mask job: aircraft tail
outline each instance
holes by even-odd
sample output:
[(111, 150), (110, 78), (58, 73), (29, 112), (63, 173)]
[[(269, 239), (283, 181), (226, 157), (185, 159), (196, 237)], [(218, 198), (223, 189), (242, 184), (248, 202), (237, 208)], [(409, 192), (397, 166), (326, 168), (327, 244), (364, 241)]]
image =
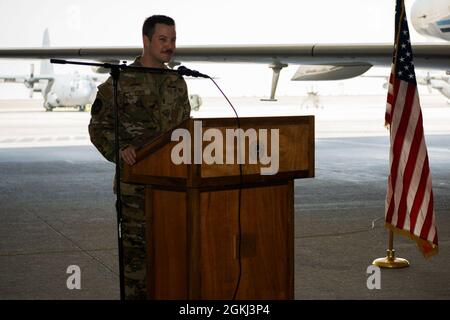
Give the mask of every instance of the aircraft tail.
[[(52, 75), (54, 74), (53, 65), (51, 64), (49, 59), (45, 59), (47, 60), (41, 60), (40, 70), (40, 74), (43, 75)], [(44, 32), (43, 37), (42, 47), (45, 48), (50, 47), (50, 40), (48, 28), (46, 28)]]

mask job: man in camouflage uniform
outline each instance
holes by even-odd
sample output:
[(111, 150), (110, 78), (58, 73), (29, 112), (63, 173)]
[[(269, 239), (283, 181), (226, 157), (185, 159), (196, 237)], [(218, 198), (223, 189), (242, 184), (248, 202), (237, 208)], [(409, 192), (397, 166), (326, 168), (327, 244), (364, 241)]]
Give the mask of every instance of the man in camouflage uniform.
[[(121, 73), (118, 84), (119, 132), (119, 144), (121, 165), (125, 162), (130, 165), (135, 164), (136, 150), (160, 134), (169, 130), (190, 116), (190, 108), (186, 84), (183, 78), (175, 74), (155, 74), (126, 71)], [(125, 299), (147, 299), (146, 281), (147, 274), (146, 240), (146, 230), (144, 207), (144, 185), (128, 184), (121, 182), (122, 204), (122, 232), (124, 267)], [(176, 48), (176, 39), (175, 24), (172, 18), (164, 16), (152, 16), (145, 20), (142, 31), (144, 48), (141, 56), (137, 57), (131, 66), (140, 66), (158, 68), (166, 68), (165, 64), (171, 60)], [(107, 81), (99, 86), (97, 96), (91, 110), (91, 120), (89, 126), (89, 133), (93, 144), (107, 160), (115, 163), (114, 138), (113, 90), (111, 76)]]

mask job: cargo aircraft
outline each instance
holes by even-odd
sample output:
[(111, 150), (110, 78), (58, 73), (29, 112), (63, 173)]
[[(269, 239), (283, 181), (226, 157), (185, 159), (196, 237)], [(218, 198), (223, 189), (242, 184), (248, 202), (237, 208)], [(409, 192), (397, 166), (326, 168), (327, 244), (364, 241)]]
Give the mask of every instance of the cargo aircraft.
[[(97, 86), (96, 82), (102, 80), (101, 76), (82, 75), (77, 72), (66, 74), (54, 74), (53, 65), (46, 59), (41, 61), (39, 74), (35, 74), (34, 69), (34, 64), (31, 64), (30, 75), (0, 75), (0, 82), (7, 83), (23, 83), (26, 87), (30, 89), (30, 98), (36, 92), (41, 92), (44, 99), (44, 107), (47, 111), (51, 111), (55, 108), (60, 107), (72, 107), (77, 108), (81, 111), (85, 110), (87, 105), (91, 105), (96, 95)], [(43, 43), (42, 48), (46, 48), (51, 50), (50, 45), (50, 41), (48, 29), (45, 29), (43, 37)], [(106, 81), (106, 76), (102, 78)]]

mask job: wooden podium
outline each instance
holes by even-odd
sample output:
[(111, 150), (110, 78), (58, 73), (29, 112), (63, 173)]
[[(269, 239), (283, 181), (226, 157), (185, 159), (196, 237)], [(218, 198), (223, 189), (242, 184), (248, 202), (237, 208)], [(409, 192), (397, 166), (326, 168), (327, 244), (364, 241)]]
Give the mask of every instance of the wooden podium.
[[(268, 129), (266, 142), (261, 137), (256, 146), (244, 143), (246, 160), (242, 167), (242, 181), (240, 174), (240, 166), (237, 162), (237, 139), (233, 140), (235, 161), (228, 164), (218, 164), (194, 163), (194, 146), (198, 138), (198, 121), (201, 121), (202, 134), (213, 128), (223, 133), (225, 150), (226, 130), (237, 129), (236, 119), (226, 118), (188, 119), (178, 127), (189, 131), (190, 137), (192, 164), (174, 164), (171, 157), (173, 149), (180, 141), (171, 141), (172, 131), (165, 133), (144, 146), (137, 154), (136, 165), (124, 167), (123, 182), (146, 184), (145, 198), (148, 266), (147, 281), (148, 299), (231, 299), (238, 283), (239, 269), (241, 273), (236, 299), (294, 299), (294, 179), (314, 177), (314, 116), (309, 116), (283, 117), (239, 118), (242, 130), (255, 129), (259, 134), (261, 129)], [(279, 171), (273, 175), (260, 175), (261, 168), (268, 167), (267, 163), (249, 164), (249, 152), (256, 150), (258, 155), (277, 151), (271, 144), (271, 137), (278, 128), (279, 144)], [(200, 145), (202, 152), (212, 142), (204, 140)]]

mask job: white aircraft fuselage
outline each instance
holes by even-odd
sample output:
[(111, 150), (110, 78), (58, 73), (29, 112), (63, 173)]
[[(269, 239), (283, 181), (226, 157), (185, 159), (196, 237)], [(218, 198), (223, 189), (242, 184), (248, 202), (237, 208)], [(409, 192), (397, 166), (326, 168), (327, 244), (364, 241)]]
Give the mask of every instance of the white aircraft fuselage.
[(60, 107), (78, 107), (83, 110), (86, 104), (92, 104), (95, 98), (97, 90), (95, 83), (91, 77), (74, 73), (75, 74), (61, 75), (54, 75), (52, 80), (43, 80), (48, 82), (48, 86), (42, 92), (44, 99), (44, 105), (46, 109)]
[(421, 34), (427, 36), (444, 40), (450, 41), (450, 0), (416, 0), (411, 9), (411, 21), (416, 31)]

